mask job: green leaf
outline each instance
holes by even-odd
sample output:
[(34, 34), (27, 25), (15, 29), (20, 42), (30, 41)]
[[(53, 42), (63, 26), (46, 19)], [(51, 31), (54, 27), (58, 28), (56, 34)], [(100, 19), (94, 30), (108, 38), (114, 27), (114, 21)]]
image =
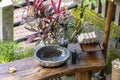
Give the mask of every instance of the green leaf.
[(105, 0), (100, 0), (103, 5), (105, 2)]
[(87, 7), (90, 2), (90, 0), (84, 0), (83, 4), (84, 8), (86, 5)]

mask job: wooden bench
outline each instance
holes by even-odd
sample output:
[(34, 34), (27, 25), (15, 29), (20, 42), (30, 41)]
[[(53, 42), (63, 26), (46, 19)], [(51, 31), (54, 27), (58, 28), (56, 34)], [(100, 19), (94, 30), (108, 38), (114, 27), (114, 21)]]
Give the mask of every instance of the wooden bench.
[[(71, 62), (71, 58), (69, 58), (68, 62), (65, 64), (59, 67), (53, 68), (47, 68), (37, 65), (37, 64), (36, 60), (32, 57), (24, 59), (13, 61), (15, 62), (10, 62), (5, 64), (1, 64), (0, 67), (0, 80), (45, 80), (50, 78), (59, 77), (71, 74), (75, 74), (75, 80), (91, 80), (91, 72), (92, 70), (96, 70), (103, 69), (105, 65), (104, 59), (103, 55), (101, 51), (96, 51), (91, 53), (87, 52), (81, 52), (81, 49), (79, 44), (70, 44), (68, 47), (69, 50), (73, 50), (71, 49), (76, 48), (77, 52), (80, 56), (76, 58), (76, 64), (72, 64)], [(8, 72), (8, 69), (12, 66), (14, 67), (18, 70), (15, 73), (11, 74)]]

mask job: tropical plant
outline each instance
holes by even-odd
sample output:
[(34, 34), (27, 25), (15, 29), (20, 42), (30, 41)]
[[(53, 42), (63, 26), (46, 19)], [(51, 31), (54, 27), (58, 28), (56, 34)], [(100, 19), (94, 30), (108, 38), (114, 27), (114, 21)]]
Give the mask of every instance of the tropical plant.
[(29, 3), (29, 0), (25, 0), (27, 4), (28, 8), (27, 7), (28, 12), (28, 16), (24, 19), (28, 19), (26, 18), (30, 17), (34, 18), (38, 20), (38, 23), (37, 30), (39, 33), (31, 36), (25, 41), (30, 42), (35, 38), (39, 36), (37, 35), (39, 34), (40, 39), (44, 41), (48, 41), (50, 42), (54, 41), (58, 41), (58, 40), (61, 36), (65, 36), (63, 37), (67, 36), (68, 38), (67, 34), (64, 34), (72, 27), (70, 26), (75, 27), (74, 25), (68, 26), (71, 25), (67, 23), (69, 23), (68, 20), (67, 20), (70, 14), (68, 14), (66, 10), (69, 9), (71, 9), (66, 6), (62, 6), (61, 8), (61, 4), (62, 0), (59, 0), (58, 3), (55, 3), (54, 0), (51, 0), (51, 2), (52, 3), (48, 4), (43, 3), (47, 0), (33, 0), (33, 4), (32, 7)]

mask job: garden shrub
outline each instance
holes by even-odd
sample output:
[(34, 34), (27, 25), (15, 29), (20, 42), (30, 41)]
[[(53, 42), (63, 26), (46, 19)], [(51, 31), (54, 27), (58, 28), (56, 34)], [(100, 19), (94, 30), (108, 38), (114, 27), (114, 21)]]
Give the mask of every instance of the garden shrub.
[(29, 47), (25, 48), (19, 47), (20, 46), (16, 43), (12, 41), (13, 42), (0, 42), (0, 64), (1, 64), (12, 61), (24, 58), (29, 57), (33, 55), (33, 49), (31, 48), (27, 48)]
[(12, 61), (16, 58), (15, 55), (14, 50), (16, 46), (17, 46), (15, 42), (0, 42), (0, 63), (4, 63), (7, 62)]

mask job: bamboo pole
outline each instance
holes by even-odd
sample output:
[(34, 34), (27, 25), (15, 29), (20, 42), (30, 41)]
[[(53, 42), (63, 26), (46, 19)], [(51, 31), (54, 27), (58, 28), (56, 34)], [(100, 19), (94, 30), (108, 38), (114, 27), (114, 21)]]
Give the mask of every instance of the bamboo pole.
[[(105, 60), (106, 62), (107, 51), (108, 43), (110, 31), (111, 21), (113, 8), (114, 2), (111, 2), (111, 0), (109, 0), (107, 12), (107, 17), (106, 18), (104, 30), (103, 43), (103, 48), (104, 46), (103, 52)], [(104, 68), (105, 69), (100, 70), (99, 73), (98, 75), (97, 73), (97, 77), (101, 76), (99, 77), (103, 78), (101, 80), (105, 78), (105, 77), (104, 73), (107, 67), (106, 65)]]
[(103, 51), (105, 59), (106, 61), (107, 51), (108, 43), (110, 31), (111, 21), (113, 8), (114, 2), (113, 2), (110, 0), (108, 4), (107, 15), (104, 29), (103, 43), (103, 47), (104, 47)]

